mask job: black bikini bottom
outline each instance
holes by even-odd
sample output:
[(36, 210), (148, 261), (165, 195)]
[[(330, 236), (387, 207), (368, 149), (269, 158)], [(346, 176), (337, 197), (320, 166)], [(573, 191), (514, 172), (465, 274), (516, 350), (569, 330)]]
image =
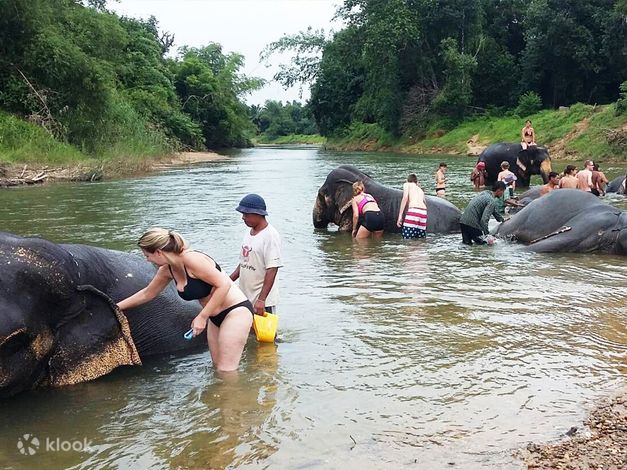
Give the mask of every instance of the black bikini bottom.
[(228, 313), (237, 308), (243, 306), (249, 309), (254, 316), (254, 311), (253, 306), (249, 300), (246, 300), (231, 306), (227, 308), (221, 312), (217, 315), (209, 317), (212, 323), (218, 327), (219, 327), (226, 317)]

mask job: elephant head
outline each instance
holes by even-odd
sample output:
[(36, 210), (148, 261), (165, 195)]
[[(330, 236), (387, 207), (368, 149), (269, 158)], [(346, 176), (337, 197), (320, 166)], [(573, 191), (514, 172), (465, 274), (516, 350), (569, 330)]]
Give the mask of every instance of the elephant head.
[(330, 172), (324, 183), (319, 189), (313, 209), (313, 225), (317, 228), (326, 228), (330, 222), (339, 227), (339, 232), (351, 231), (352, 227), (352, 216), (351, 203), (353, 195), (352, 189), (352, 185), (355, 181), (369, 179), (368, 175), (364, 174), (356, 168), (349, 165), (342, 165)]
[(120, 365), (141, 363), (132, 339), (126, 318), (116, 307), (111, 299), (94, 287), (82, 284), (76, 261), (69, 252), (58, 245), (41, 239), (20, 237), (0, 232), (0, 263), (3, 268), (0, 272), (0, 397), (7, 396), (42, 385), (56, 386), (81, 382), (104, 375)]
[(525, 150), (520, 150), (517, 161), (518, 170), (518, 174), (521, 175), (526, 182), (525, 186), (528, 186), (531, 175), (537, 174), (541, 176), (545, 185), (549, 179), (549, 174), (552, 170), (551, 159), (547, 148), (543, 146), (530, 146)]

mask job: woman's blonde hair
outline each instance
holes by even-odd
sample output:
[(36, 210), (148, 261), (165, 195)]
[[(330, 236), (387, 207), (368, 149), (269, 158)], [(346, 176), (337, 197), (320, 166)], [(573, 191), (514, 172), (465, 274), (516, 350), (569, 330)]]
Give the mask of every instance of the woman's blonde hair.
[(509, 169), (510, 165), (509, 162), (505, 161), (503, 161), (500, 166), (503, 169)]
[(150, 253), (153, 253), (158, 250), (180, 254), (188, 246), (186, 241), (178, 232), (156, 227), (148, 230), (140, 237), (137, 244), (142, 249)]
[(353, 191), (353, 195), (356, 196), (361, 193), (365, 190), (365, 187), (362, 181), (357, 181), (352, 184)]

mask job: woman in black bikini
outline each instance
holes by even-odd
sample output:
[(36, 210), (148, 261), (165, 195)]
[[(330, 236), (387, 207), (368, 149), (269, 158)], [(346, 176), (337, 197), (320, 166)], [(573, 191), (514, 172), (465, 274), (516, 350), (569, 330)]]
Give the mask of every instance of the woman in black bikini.
[(154, 227), (140, 237), (138, 244), (147, 260), (159, 267), (157, 272), (148, 286), (117, 304), (121, 310), (126, 310), (148, 302), (156, 297), (171, 281), (175, 283), (179, 296), (185, 300), (198, 300), (203, 308), (191, 324), (194, 336), (200, 335), (206, 327), (209, 348), (214, 366), (221, 371), (232, 371), (237, 369), (253, 321), (253, 307), (241, 291), (213, 259), (203, 253), (189, 250), (187, 244), (181, 235), (176, 232)]
[(535, 135), (535, 131), (532, 125), (531, 120), (527, 120), (524, 126), (521, 131), (521, 145), (523, 150), (526, 150), (529, 146), (536, 145), (535, 139), (536, 139)]

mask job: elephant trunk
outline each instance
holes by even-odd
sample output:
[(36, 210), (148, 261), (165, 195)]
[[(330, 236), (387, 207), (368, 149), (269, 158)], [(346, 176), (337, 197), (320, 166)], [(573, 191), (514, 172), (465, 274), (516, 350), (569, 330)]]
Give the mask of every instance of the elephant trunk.
[(329, 221), (326, 215), (325, 205), (323, 205), (324, 197), (320, 195), (317, 198), (313, 208), (312, 214), (312, 218), (314, 227), (319, 229), (328, 227)]
[(552, 170), (551, 161), (547, 159), (542, 162), (540, 166), (540, 171), (544, 184), (548, 183), (549, 179), (549, 174)]

